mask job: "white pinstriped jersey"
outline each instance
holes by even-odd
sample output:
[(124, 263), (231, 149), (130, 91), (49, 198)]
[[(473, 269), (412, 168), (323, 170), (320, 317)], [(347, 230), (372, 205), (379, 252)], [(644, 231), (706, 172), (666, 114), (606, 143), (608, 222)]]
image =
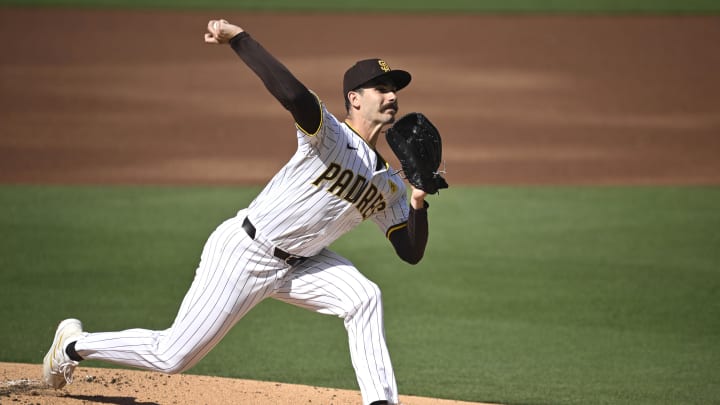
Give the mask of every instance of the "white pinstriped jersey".
[(402, 179), (352, 128), (328, 112), (321, 102), (322, 121), (317, 133), (309, 135), (297, 129), (298, 148), (291, 160), (278, 172), (248, 208), (248, 216), (261, 236), (282, 249), (294, 254), (308, 257), (314, 255), (366, 219), (372, 219), (386, 235), (392, 227), (406, 222), (409, 214), (406, 189)]

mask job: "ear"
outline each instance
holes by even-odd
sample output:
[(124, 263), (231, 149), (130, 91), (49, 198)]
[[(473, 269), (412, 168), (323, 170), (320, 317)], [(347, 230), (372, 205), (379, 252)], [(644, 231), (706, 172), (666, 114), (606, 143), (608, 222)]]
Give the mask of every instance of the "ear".
[(360, 93), (356, 91), (349, 91), (347, 95), (350, 104), (353, 108), (358, 109), (360, 106)]

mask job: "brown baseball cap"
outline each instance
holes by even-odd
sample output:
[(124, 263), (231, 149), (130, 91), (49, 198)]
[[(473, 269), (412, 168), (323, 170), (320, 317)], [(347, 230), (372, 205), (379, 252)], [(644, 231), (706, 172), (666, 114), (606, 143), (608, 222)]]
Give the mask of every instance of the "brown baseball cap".
[(343, 97), (346, 101), (348, 92), (356, 89), (367, 83), (380, 78), (389, 78), (395, 85), (397, 90), (404, 88), (411, 82), (411, 74), (402, 70), (392, 70), (384, 60), (375, 58), (363, 60), (357, 62), (345, 72), (343, 83)]

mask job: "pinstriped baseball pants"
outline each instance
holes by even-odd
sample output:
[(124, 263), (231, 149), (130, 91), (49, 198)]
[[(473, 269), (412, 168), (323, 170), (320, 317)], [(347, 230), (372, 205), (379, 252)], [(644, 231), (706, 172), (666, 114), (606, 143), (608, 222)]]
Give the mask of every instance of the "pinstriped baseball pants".
[(214, 231), (205, 245), (195, 277), (170, 328), (158, 331), (137, 329), (114, 332), (89, 333), (76, 342), (75, 349), (85, 359), (99, 360), (166, 373), (179, 373), (189, 369), (204, 357), (248, 311), (265, 298), (272, 298), (317, 312), (342, 317), (348, 334), (350, 354), (364, 404), (385, 398), (391, 403), (398, 403), (397, 387), (384, 335), (382, 303), (379, 287), (364, 276), (346, 259), (326, 249), (297, 266), (290, 268), (271, 254), (273, 246), (259, 238), (252, 240), (241, 227), (245, 214), (242, 210), (237, 217), (227, 220)]

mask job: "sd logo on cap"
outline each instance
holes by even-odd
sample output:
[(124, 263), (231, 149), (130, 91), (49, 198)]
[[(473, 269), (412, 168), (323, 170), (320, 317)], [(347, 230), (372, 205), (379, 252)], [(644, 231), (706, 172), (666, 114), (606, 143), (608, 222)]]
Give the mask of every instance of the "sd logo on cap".
[(411, 76), (409, 72), (402, 70), (394, 70), (382, 59), (375, 58), (358, 61), (344, 73), (343, 88), (343, 97), (347, 106), (347, 96), (349, 92), (355, 90), (376, 79), (383, 78), (390, 79), (395, 86), (397, 91), (407, 86), (411, 80)]

